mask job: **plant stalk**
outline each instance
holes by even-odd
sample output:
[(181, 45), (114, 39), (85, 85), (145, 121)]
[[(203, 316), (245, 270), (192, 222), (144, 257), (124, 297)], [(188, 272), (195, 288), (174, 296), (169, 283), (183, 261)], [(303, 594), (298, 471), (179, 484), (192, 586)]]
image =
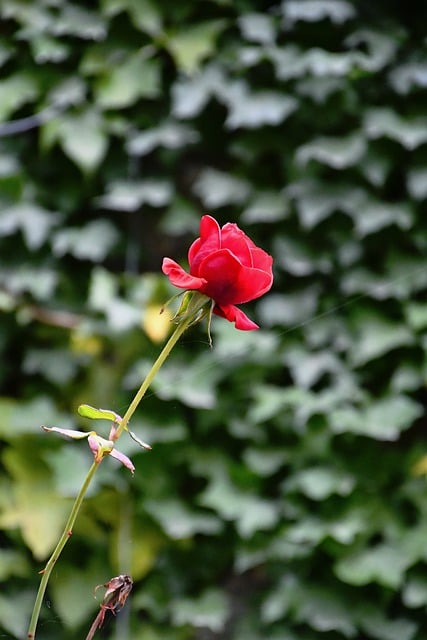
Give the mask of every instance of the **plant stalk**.
[(197, 315), (206, 304), (209, 298), (197, 293), (190, 302), (185, 316), (179, 323), (143, 381), (134, 398), (130, 404), (117, 429), (116, 435), (116, 439), (118, 439), (130, 420), (157, 373), (163, 364), (173, 348), (179, 339), (190, 325), (194, 323)]
[[(199, 315), (209, 298), (195, 292), (189, 302), (185, 313), (148, 373), (128, 408), (117, 429), (115, 440), (122, 434), (154, 378), (179, 339), (189, 326), (199, 319)], [(100, 463), (94, 462), (91, 466), (75, 501), (65, 527), (57, 544), (43, 571), (28, 630), (27, 638), (34, 640), (42, 603), (49, 579), (54, 566), (72, 533), (73, 527), (88, 488), (97, 468)]]
[(34, 606), (27, 634), (27, 638), (34, 639), (41, 608), (44, 596), (49, 579), (54, 566), (67, 542), (71, 536), (76, 519), (88, 488), (98, 466), (98, 463), (93, 462), (75, 500), (70, 514), (64, 529), (56, 546), (45, 567), (42, 571), (42, 576)]

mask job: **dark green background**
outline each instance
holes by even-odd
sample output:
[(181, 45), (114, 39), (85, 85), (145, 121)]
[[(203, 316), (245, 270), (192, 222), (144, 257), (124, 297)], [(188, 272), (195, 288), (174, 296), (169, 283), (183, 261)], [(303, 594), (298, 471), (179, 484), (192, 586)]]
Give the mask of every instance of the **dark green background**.
[[(119, 446), (137, 465), (134, 478), (113, 460), (104, 460), (70, 542), (52, 574), (37, 638), (41, 640), (84, 638), (100, 602), (93, 599), (93, 588), (116, 574), (130, 572), (136, 581), (129, 606), (99, 637), (139, 640), (424, 640), (427, 617), (427, 503), (426, 472), (427, 228), (426, 5), (422, 2), (350, 2), (343, 0), (286, 0), (282, 2), (111, 0), (88, 2), (3, 0), (0, 10), (0, 385), (1, 486), (0, 623), (3, 637), (24, 637), (41, 569), (65, 522), (75, 494), (92, 460), (85, 442), (69, 442), (40, 430), (40, 425), (87, 429), (95, 427), (75, 412), (81, 402), (123, 412), (162, 344), (148, 337), (160, 322), (157, 308), (175, 292), (159, 269), (164, 255), (186, 263), (187, 248), (197, 235), (200, 216), (209, 211), (220, 223), (235, 222), (275, 259), (275, 285), (270, 294), (243, 309), (262, 326), (257, 332), (239, 332), (220, 318), (214, 318), (212, 351), (203, 325), (190, 330), (171, 356), (131, 423), (134, 431), (154, 447), (148, 454), (125, 436)], [(107, 437), (108, 422), (94, 425)]]

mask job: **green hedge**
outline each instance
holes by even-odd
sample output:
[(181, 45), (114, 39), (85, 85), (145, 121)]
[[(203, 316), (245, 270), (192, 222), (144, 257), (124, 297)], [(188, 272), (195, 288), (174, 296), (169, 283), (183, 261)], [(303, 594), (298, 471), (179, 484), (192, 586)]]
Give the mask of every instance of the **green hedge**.
[(75, 410), (82, 402), (123, 412), (169, 330), (158, 313), (160, 305), (174, 293), (159, 269), (163, 255), (185, 262), (187, 247), (197, 234), (201, 214), (208, 211), (222, 223), (235, 221), (276, 260), (273, 292), (246, 309), (263, 328), (246, 334), (218, 318), (213, 322), (213, 351), (202, 326), (189, 332), (168, 361), (134, 419), (131, 428), (154, 448), (143, 453), (132, 440), (120, 442), (137, 467), (134, 479), (112, 459), (103, 463), (72, 537), (51, 579), (38, 636), (47, 640), (83, 638), (99, 606), (92, 589), (116, 574), (130, 572), (135, 582), (130, 607), (109, 625), (105, 637), (138, 640), (318, 640), (424, 640), (427, 598), (427, 517), (425, 411), (427, 302), (426, 230), (427, 160), (425, 8), (414, 3), (320, 0), (171, 2), (147, 0), (102, 0), (98, 3), (6, 0), (1, 4), (0, 67), (0, 383), (1, 486), (0, 625), (5, 637), (24, 637), (41, 569), (59, 534), (92, 457), (85, 444), (68, 442), (42, 432), (39, 425), (90, 428)]

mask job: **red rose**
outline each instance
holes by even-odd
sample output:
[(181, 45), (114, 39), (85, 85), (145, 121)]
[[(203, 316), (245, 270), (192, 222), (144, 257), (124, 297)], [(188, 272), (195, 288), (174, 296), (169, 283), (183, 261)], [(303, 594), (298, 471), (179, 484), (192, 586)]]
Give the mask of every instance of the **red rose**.
[(227, 223), (221, 228), (215, 219), (208, 215), (201, 218), (200, 237), (193, 242), (188, 253), (190, 273), (185, 272), (179, 264), (169, 258), (164, 258), (162, 266), (163, 273), (168, 276), (171, 283), (178, 287), (189, 290), (195, 290), (215, 300), (214, 313), (234, 323), (237, 329), (251, 330), (259, 327), (234, 305), (254, 300), (264, 294), (271, 288), (273, 280), (272, 269), (272, 257), (260, 248), (234, 223)]

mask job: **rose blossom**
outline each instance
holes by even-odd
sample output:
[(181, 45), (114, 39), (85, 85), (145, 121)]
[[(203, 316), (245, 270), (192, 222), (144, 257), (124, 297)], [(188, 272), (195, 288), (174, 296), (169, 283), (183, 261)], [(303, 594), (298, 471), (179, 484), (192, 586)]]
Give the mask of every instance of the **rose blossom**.
[(170, 258), (164, 258), (162, 266), (163, 273), (168, 276), (171, 283), (177, 287), (189, 290), (196, 290), (212, 299), (215, 303), (213, 310), (215, 314), (235, 323), (236, 329), (247, 330), (255, 329), (259, 327), (234, 305), (245, 303), (260, 297), (270, 289), (273, 283), (272, 264), (272, 257), (259, 247), (234, 223), (228, 223), (221, 227), (213, 217), (206, 215), (201, 218), (200, 235), (189, 248), (188, 255), (190, 273), (185, 272), (180, 265)]

